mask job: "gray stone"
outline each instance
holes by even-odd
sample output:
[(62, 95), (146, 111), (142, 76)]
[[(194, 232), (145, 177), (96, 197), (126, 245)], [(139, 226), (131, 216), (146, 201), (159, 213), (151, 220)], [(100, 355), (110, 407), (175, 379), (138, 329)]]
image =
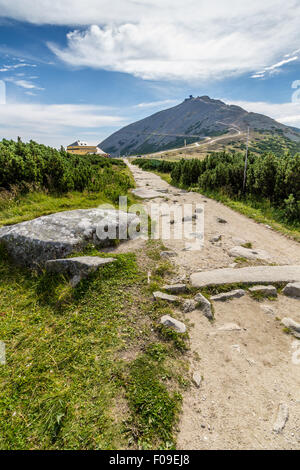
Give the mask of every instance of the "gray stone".
[(268, 296), (277, 297), (277, 290), (274, 286), (270, 285), (266, 286), (264, 285), (255, 285), (257, 286), (250, 287), (249, 290), (250, 293), (257, 293), (262, 295), (263, 296)]
[(286, 328), (289, 328), (295, 337), (300, 338), (300, 323), (295, 322), (293, 319), (285, 317), (285, 318), (282, 319), (281, 322)]
[(177, 256), (176, 252), (170, 251), (164, 251), (160, 252), (160, 257), (164, 258), (173, 257)]
[(125, 238), (127, 235), (127, 230), (129, 225), (138, 223), (139, 219), (136, 215), (121, 211), (105, 209), (81, 209), (77, 210), (61, 212), (41, 217), (14, 225), (0, 228), (0, 241), (5, 245), (8, 252), (14, 261), (19, 264), (32, 267), (43, 267), (46, 261), (58, 258), (63, 258), (74, 252), (79, 251), (88, 244), (92, 243), (99, 247), (109, 246), (115, 243), (115, 238)]
[(195, 209), (195, 213), (198, 214), (203, 212), (203, 208), (201, 207), (199, 207)]
[(163, 197), (163, 194), (160, 192), (154, 190), (141, 188), (136, 188), (138, 189), (133, 189), (132, 192), (134, 195), (142, 199), (151, 199), (159, 197)]
[(5, 365), (6, 363), (6, 351), (5, 342), (1, 340), (0, 343), (0, 365)]
[(229, 255), (236, 258), (236, 257), (240, 257), (248, 259), (256, 259), (267, 260), (271, 257), (270, 256), (266, 251), (262, 250), (246, 248), (241, 246), (235, 246), (229, 251)]
[(254, 283), (266, 283), (289, 282), (300, 281), (300, 266), (293, 266), (288, 265), (284, 266), (256, 266), (240, 268), (228, 268), (216, 269), (209, 271), (205, 271), (193, 273), (190, 277), (191, 286), (198, 288), (213, 285), (217, 285), (237, 283), (243, 283), (247, 284)]
[(185, 324), (179, 321), (168, 315), (166, 315), (162, 317), (160, 321), (164, 326), (171, 328), (180, 333), (184, 333), (186, 332), (186, 328)]
[(284, 295), (292, 297), (300, 297), (300, 282), (296, 282), (294, 283), (290, 283), (286, 285), (282, 292), (283, 292)]
[(195, 303), (196, 301), (196, 308), (199, 308), (208, 319), (211, 320), (213, 319), (213, 315), (211, 307), (211, 304), (208, 299), (207, 299), (200, 293), (198, 293), (194, 298)]
[(235, 244), (236, 245), (242, 245), (246, 243), (246, 240), (239, 238), (232, 238), (232, 240)]
[(46, 261), (45, 266), (47, 272), (60, 273), (68, 273), (74, 276), (77, 275), (87, 275), (94, 272), (102, 266), (113, 263), (117, 260), (113, 258), (105, 258), (89, 256), (83, 256), (81, 257), (75, 257), (71, 258), (50, 260)]
[(243, 329), (240, 326), (234, 323), (227, 323), (217, 328), (217, 331), (223, 331), (227, 332), (234, 331), (240, 331)]
[(273, 426), (273, 431), (276, 433), (281, 433), (284, 428), (288, 419), (289, 415), (289, 409), (287, 404), (285, 403), (280, 403), (278, 409), (276, 418), (275, 422)]
[[(228, 222), (224, 219), (219, 217), (218, 217), (216, 219), (218, 223), (221, 223), (224, 224)], [(206, 202), (205, 200), (204, 202)]]
[(202, 382), (202, 377), (200, 373), (196, 371), (197, 372), (194, 372), (192, 377), (193, 379), (194, 384), (199, 388)]
[(176, 296), (167, 294), (159, 291), (154, 291), (153, 294), (154, 300), (162, 300), (167, 301), (172, 303), (173, 302), (177, 302), (181, 300), (181, 299)]
[(209, 241), (213, 243), (215, 243), (221, 240), (222, 236), (221, 235), (217, 235), (213, 237), (209, 240)]
[(211, 300), (214, 301), (224, 301), (229, 300), (235, 298), (239, 298), (245, 295), (245, 290), (241, 289), (237, 289), (231, 291), (222, 293), (212, 296), (211, 295)]
[(163, 286), (163, 289), (173, 294), (178, 294), (187, 292), (187, 288), (185, 284), (181, 284), (177, 283), (179, 284), (175, 284), (167, 285)]
[(183, 307), (182, 305), (183, 311), (184, 313), (188, 313), (192, 311), (196, 310), (197, 306), (197, 304), (194, 300), (188, 299), (183, 302)]

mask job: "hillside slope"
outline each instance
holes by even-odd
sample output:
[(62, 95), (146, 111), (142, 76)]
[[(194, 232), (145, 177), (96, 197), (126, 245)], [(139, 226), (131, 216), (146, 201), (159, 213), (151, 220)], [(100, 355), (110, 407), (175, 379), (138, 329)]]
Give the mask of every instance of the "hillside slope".
[(255, 130), (277, 132), (284, 135), (292, 140), (300, 141), (300, 130), (286, 126), (262, 114), (248, 112), (239, 106), (228, 105), (221, 101), (212, 99), (207, 96), (195, 97), (190, 97), (177, 106), (161, 111), (141, 120), (131, 124), (117, 131), (99, 144), (104, 150), (112, 155), (146, 153), (176, 147), (182, 147), (185, 138), (188, 144), (208, 136), (219, 135), (228, 132), (234, 127), (245, 131), (249, 125), (251, 130)]

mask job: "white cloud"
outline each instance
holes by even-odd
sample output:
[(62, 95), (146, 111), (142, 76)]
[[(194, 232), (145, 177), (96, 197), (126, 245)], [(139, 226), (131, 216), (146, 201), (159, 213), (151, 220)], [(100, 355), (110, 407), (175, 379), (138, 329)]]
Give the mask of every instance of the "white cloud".
[(147, 108), (161, 107), (175, 105), (176, 103), (179, 104), (178, 100), (174, 100), (169, 99), (165, 100), (149, 102), (143, 102), (133, 106), (136, 108), (142, 109)]
[(51, 48), (56, 55), (68, 64), (129, 73), (145, 79), (165, 80), (194, 80), (216, 78), (263, 70), (282, 61), (282, 57), (299, 48), (299, 28), (300, 2), (296, 0), (286, 0), (283, 9), (282, 0), (253, 0), (249, 2), (237, 0), (185, 0), (113, 0), (64, 0), (26, 0), (0, 0), (0, 10), (3, 16), (39, 24), (63, 24), (80, 26), (68, 34), (66, 48), (52, 44)]
[(36, 65), (34, 64), (21, 63), (21, 64), (8, 65), (4, 65), (3, 68), (0, 69), (0, 72), (9, 72), (16, 69), (23, 67), (36, 67)]
[(52, 105), (12, 103), (0, 106), (0, 126), (1, 131), (0, 138), (15, 138), (20, 135), (25, 140), (35, 139), (39, 142), (58, 147), (62, 144), (67, 145), (73, 139), (79, 138), (84, 139), (85, 132), (93, 136), (95, 143), (99, 143), (104, 136), (100, 128), (108, 128), (121, 127), (124, 123), (123, 117), (110, 115), (105, 107), (90, 105), (76, 105), (70, 104)]
[(300, 99), (299, 102), (275, 103), (269, 103), (261, 101), (259, 102), (237, 101), (233, 101), (224, 99), (224, 101), (229, 104), (233, 104), (241, 107), (250, 112), (260, 113), (268, 116), (286, 125), (292, 126), (300, 128)]
[[(294, 56), (286, 59), (284, 59), (270, 66), (266, 67), (261, 71), (259, 71), (252, 75), (251, 78), (263, 78), (268, 74), (273, 75), (271, 74), (278, 73), (278, 72), (280, 68), (289, 63), (298, 60), (299, 58), (298, 56)], [(286, 54), (285, 57), (290, 56), (290, 54)]]

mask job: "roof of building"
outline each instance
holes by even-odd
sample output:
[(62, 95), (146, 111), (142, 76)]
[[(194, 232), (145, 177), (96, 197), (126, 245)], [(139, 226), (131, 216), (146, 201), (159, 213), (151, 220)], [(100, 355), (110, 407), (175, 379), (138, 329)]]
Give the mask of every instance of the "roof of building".
[(88, 143), (83, 141), (78, 140), (76, 141), (68, 146), (68, 147), (83, 146), (89, 146)]

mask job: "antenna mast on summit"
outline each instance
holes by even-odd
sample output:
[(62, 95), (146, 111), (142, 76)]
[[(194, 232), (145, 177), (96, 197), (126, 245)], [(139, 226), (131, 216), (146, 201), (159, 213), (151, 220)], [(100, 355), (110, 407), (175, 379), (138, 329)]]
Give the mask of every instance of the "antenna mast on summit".
[(248, 159), (248, 155), (249, 137), (249, 128), (248, 126), (247, 133), (247, 138), (246, 149), (245, 162), (244, 171), (243, 188), (243, 192), (245, 192), (246, 182), (247, 164)]

